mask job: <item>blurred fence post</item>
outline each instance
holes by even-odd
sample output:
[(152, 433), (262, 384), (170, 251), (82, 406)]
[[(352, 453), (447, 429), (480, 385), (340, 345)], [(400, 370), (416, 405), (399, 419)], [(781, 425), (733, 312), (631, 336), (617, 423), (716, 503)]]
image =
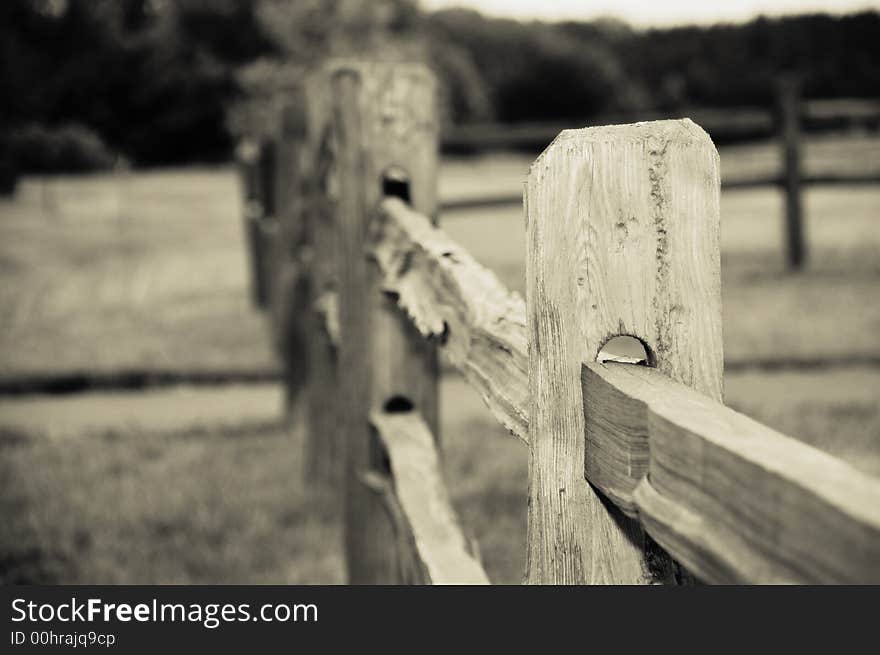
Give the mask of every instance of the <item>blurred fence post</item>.
[(249, 272), (249, 285), (251, 301), (256, 307), (260, 307), (259, 287), (260, 271), (260, 228), (259, 224), (263, 210), (260, 196), (259, 171), (260, 148), (257, 143), (249, 139), (245, 139), (239, 144), (237, 154), (240, 182), (242, 191), (243, 213), (243, 227), (245, 234), (246, 254)]
[(435, 80), (424, 66), (403, 64), (361, 64), (344, 62), (330, 66), (332, 127), (339, 197), (335, 215), (338, 240), (339, 312), (339, 395), (343, 403), (341, 417), (346, 443), (346, 470), (345, 537), (349, 580), (352, 584), (401, 582), (394, 527), (383, 500), (362, 482), (367, 474), (387, 475), (387, 457), (369, 426), (370, 412), (402, 407), (414, 408), (421, 413), (434, 436), (438, 434), (438, 371), (436, 345), (422, 338), (396, 305), (396, 299), (382, 292), (378, 267), (368, 256), (371, 222), (379, 218), (378, 204), (384, 195), (401, 196), (422, 214), (435, 217), (438, 140)]
[(275, 148), (273, 143), (267, 141), (258, 145), (250, 141), (246, 141), (239, 145), (238, 157), (244, 204), (244, 225), (251, 275), (251, 295), (254, 305), (259, 309), (267, 309), (271, 294), (270, 288), (272, 276), (271, 250), (273, 241), (277, 233), (275, 189)]
[(275, 196), (278, 231), (277, 237), (273, 239), (271, 256), (272, 270), (269, 306), (274, 340), (284, 368), (285, 406), (289, 418), (300, 418), (302, 405), (301, 396), (308, 377), (308, 367), (306, 345), (308, 340), (306, 324), (311, 306), (309, 299), (310, 277), (304, 195), (305, 189), (303, 170), (305, 132), (303, 107), (294, 103), (283, 111), (281, 128), (276, 147)]
[(305, 204), (302, 219), (303, 234), (300, 261), (304, 271), (302, 286), (305, 313), (303, 317), (308, 375), (305, 400), (305, 426), (303, 460), (303, 478), (308, 486), (311, 498), (328, 512), (341, 514), (344, 495), (345, 437), (340, 428), (340, 410), (342, 403), (338, 387), (337, 365), (338, 354), (331, 334), (336, 322), (335, 314), (337, 286), (336, 258), (337, 254), (334, 219), (334, 210), (338, 188), (330, 123), (330, 82), (328, 74), (322, 70), (308, 77), (305, 88), (306, 151), (302, 160)]
[(257, 306), (264, 310), (268, 309), (272, 298), (272, 288), (274, 276), (274, 263), (273, 259), (275, 244), (278, 233), (276, 173), (277, 157), (275, 141), (266, 140), (261, 143), (257, 169), (258, 198), (261, 208), (261, 213), (257, 221), (257, 233), (255, 254), (256, 258), (255, 271), (257, 275), (255, 285)]
[(717, 152), (704, 130), (685, 119), (563, 131), (532, 165), (526, 181), (524, 200), (527, 230), (527, 315), (529, 335), (529, 434), (530, 460), (527, 582), (546, 584), (680, 582), (688, 579), (641, 527), (585, 481), (585, 470), (594, 478), (593, 459), (615, 456), (590, 443), (591, 424), (604, 418), (585, 411), (582, 382), (582, 362), (594, 362), (603, 345), (615, 336), (628, 335), (640, 339), (646, 348), (649, 365), (720, 402), (723, 363), (721, 339), (719, 165)]
[(804, 239), (802, 200), (801, 143), (801, 124), (800, 81), (798, 77), (790, 76), (781, 78), (778, 84), (778, 109), (780, 138), (783, 169), (782, 176), (782, 185), (785, 197), (786, 235), (786, 258), (788, 269), (799, 270), (803, 268), (806, 258), (806, 249)]

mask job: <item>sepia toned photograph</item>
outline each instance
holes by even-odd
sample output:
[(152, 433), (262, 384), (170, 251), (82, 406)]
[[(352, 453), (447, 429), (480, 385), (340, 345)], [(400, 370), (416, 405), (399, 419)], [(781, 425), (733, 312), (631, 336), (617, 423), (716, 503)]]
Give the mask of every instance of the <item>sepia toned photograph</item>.
[[(856, 0), (617, 0), (1, 0), (0, 15), (0, 573), (1, 585), (880, 585), (880, 2)], [(264, 622), (318, 621), (319, 608), (291, 597)], [(18, 625), (10, 643), (64, 646)]]

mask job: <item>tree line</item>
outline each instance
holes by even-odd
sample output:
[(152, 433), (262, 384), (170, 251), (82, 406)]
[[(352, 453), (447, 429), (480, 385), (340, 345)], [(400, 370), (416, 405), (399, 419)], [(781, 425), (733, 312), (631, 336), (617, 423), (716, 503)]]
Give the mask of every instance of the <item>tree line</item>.
[(618, 20), (548, 23), (488, 18), (470, 10), (422, 11), (414, 0), (2, 0), (0, 10), (0, 159), (24, 171), (82, 170), (110, 165), (121, 157), (137, 166), (228, 160), (238, 137), (258, 134), (275, 124), (280, 106), (291, 99), (309, 67), (328, 55), (401, 57), (426, 61), (440, 78), (444, 121), (459, 124), (488, 121), (588, 120), (592, 116), (613, 111), (670, 110), (692, 106), (728, 107), (770, 104), (774, 81), (784, 71), (802, 75), (805, 95), (815, 98), (880, 97), (880, 13), (868, 11), (841, 16), (808, 15), (780, 18), (761, 17), (744, 24), (637, 30)]

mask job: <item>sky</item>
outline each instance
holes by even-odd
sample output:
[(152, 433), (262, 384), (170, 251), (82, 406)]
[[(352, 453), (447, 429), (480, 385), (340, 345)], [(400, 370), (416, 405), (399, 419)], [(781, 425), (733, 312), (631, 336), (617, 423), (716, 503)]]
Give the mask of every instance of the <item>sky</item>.
[(746, 21), (760, 14), (777, 15), (812, 12), (845, 13), (862, 9), (880, 9), (880, 0), (420, 0), (425, 9), (439, 9), (457, 6), (475, 9), (486, 15), (523, 19), (559, 20), (568, 19), (590, 20), (599, 17), (617, 17), (637, 27), (667, 26), (694, 23), (737, 22)]

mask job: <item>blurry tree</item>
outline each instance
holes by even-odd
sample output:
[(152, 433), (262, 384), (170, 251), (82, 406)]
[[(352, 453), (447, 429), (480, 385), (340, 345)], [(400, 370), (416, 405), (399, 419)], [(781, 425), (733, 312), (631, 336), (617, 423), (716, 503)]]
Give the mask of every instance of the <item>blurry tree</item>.
[(243, 93), (230, 108), (227, 125), (235, 135), (261, 138), (275, 132), (280, 124), (280, 112), (284, 106), (302, 104), (302, 97), (297, 94), (308, 70), (329, 56), (351, 56), (410, 59), (421, 54), (411, 35), (416, 28), (419, 15), (415, 0), (300, 0), (294, 3), (283, 0), (256, 0), (254, 12), (262, 31), (273, 45), (273, 51), (241, 67), (236, 78)]
[(12, 149), (24, 142), (31, 151), (19, 164), (46, 167), (100, 166), (119, 154), (142, 166), (228, 158), (234, 137), (261, 133), (278, 125), (278, 111), (301, 83), (306, 70), (330, 55), (426, 61), (439, 76), (444, 120), (455, 122), (546, 120), (581, 120), (612, 109), (656, 109), (673, 112), (691, 105), (719, 106), (769, 105), (776, 78), (785, 71), (799, 72), (808, 98), (880, 97), (880, 15), (874, 10), (843, 16), (815, 15), (757, 19), (745, 24), (636, 31), (616, 19), (551, 24), (487, 18), (469, 10), (421, 11), (414, 0), (0, 0), (0, 170), (14, 168)]
[(677, 76), (681, 94), (689, 104), (720, 106), (767, 105), (772, 102), (776, 81), (781, 73), (797, 71), (804, 78), (806, 96), (817, 98), (850, 97), (880, 97), (880, 14), (873, 11), (835, 17), (825, 14), (773, 18), (761, 17), (741, 25), (726, 24), (703, 27), (693, 26), (633, 33), (618, 44), (618, 53), (628, 75), (639, 80), (649, 91), (652, 98), (661, 99), (668, 95), (670, 75)]
[(457, 124), (472, 122), (488, 122), (496, 118), (489, 86), (474, 60), (471, 51), (461, 45), (440, 36), (433, 36), (429, 41), (429, 62), (438, 78), (440, 86), (441, 120), (446, 123)]
[(485, 18), (471, 10), (453, 9), (435, 13), (427, 17), (428, 29), (433, 38), (441, 38), (469, 53), (487, 85), (494, 113), (502, 121), (562, 119), (582, 119), (601, 112), (644, 103), (643, 95), (637, 85), (627, 78), (614, 49), (608, 45), (609, 34), (622, 28), (619, 23), (592, 25), (590, 30), (573, 30), (569, 24), (523, 23), (511, 20)]
[(77, 124), (94, 131), (109, 147), (143, 165), (226, 158), (231, 143), (224, 124), (225, 106), (237, 92), (233, 74), (235, 65), (271, 48), (257, 29), (252, 10), (252, 0), (17, 0), (4, 0), (0, 5), (0, 91), (7, 100), (1, 107), (3, 123), (11, 133), (24, 125), (43, 124), (49, 127)]
[(259, 136), (279, 125), (278, 111), (286, 104), (296, 103), (294, 90), (302, 83), (307, 70), (328, 57), (353, 57), (422, 62), (432, 67), (439, 78), (442, 120), (456, 122), (492, 119), (493, 115), (490, 92), (470, 50), (458, 43), (432, 32), (415, 0), (303, 0), (293, 3), (282, 0), (258, 0), (257, 11), (261, 25), (277, 49), (275, 54), (264, 57), (242, 68), (237, 79), (244, 92), (229, 114), (229, 127), (235, 134)]
[(48, 173), (61, 171), (70, 172), (78, 172), (112, 168), (119, 158), (92, 129), (79, 125), (71, 124), (48, 127), (38, 124), (29, 124), (20, 127), (9, 138), (8, 148), (18, 166), (29, 172)]

